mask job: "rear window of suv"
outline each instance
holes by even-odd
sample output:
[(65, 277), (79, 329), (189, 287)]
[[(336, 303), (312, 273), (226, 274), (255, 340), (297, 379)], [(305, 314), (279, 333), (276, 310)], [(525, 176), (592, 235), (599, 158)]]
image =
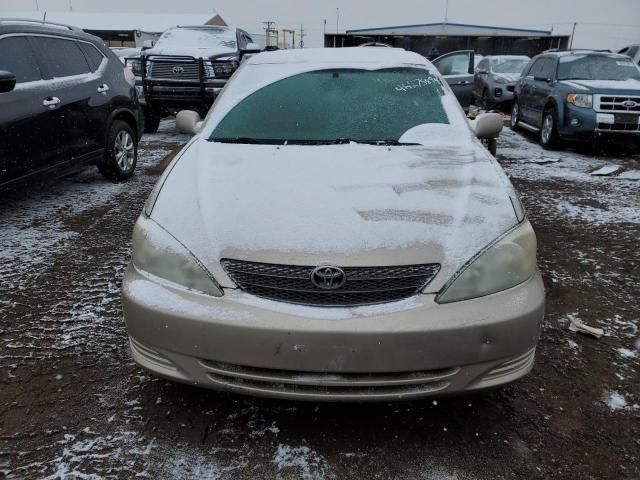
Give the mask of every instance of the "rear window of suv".
[(91, 70), (83, 52), (75, 41), (60, 38), (48, 37), (33, 37), (33, 41), (41, 55), (43, 66), (47, 79), (54, 78), (60, 78), (89, 73)]
[(601, 80), (624, 81), (632, 79), (640, 81), (640, 69), (629, 59), (621, 57), (615, 57), (603, 55), (572, 55), (561, 57), (558, 69), (558, 80)]
[(36, 57), (27, 38), (23, 36), (7, 37), (0, 41), (0, 52), (2, 52), (0, 59), (0, 69), (12, 73), (16, 76), (16, 83), (23, 83), (40, 80), (42, 77)]
[(334, 69), (309, 72), (292, 76), (269, 85), (251, 94), (238, 103), (221, 121), (209, 139), (213, 141), (247, 143), (258, 142), (327, 143), (349, 140), (357, 142), (397, 142), (405, 132), (416, 126), (430, 123), (449, 124), (449, 120), (443, 104), (444, 88), (439, 78), (427, 70), (414, 68), (397, 68), (384, 70)]

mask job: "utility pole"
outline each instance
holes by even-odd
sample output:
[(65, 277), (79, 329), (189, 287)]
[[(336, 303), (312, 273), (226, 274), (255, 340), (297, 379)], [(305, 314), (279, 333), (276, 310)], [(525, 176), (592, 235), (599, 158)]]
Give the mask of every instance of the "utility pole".
[(36, 6), (36, 11), (39, 11), (39, 4), (38, 0), (35, 0)]
[(304, 32), (304, 26), (305, 25), (301, 24), (300, 33), (300, 40), (299, 44), (300, 48), (304, 48), (304, 39), (306, 36), (306, 34)]
[(267, 21), (263, 22), (265, 33), (266, 38), (265, 40), (265, 44), (266, 46), (270, 46), (270, 35), (273, 31), (272, 26), (276, 24), (275, 23), (274, 21)]
[(448, 16), (449, 4), (449, 0), (445, 0), (445, 8), (444, 23), (447, 24), (448, 22)]
[(336, 21), (336, 35), (338, 34), (339, 30), (340, 11), (340, 9), (338, 8), (336, 8), (337, 12)]

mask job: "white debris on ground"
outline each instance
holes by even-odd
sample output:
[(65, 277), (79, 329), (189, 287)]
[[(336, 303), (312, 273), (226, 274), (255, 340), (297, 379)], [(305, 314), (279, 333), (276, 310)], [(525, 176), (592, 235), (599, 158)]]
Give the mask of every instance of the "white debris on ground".
[(640, 405), (635, 403), (631, 405), (627, 402), (626, 396), (615, 391), (608, 394), (605, 401), (608, 407), (613, 411), (617, 411), (621, 410), (632, 411), (640, 410)]
[(605, 166), (599, 169), (590, 173), (593, 176), (606, 176), (611, 175), (621, 170), (621, 166)]

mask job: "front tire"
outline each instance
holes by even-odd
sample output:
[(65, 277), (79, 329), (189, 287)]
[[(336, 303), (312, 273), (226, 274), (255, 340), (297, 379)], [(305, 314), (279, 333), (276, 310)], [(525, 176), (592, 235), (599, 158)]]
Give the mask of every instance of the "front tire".
[(156, 133), (158, 130), (161, 118), (160, 115), (153, 110), (149, 108), (144, 108), (143, 112), (144, 114), (144, 133)]
[(112, 123), (107, 136), (107, 146), (103, 155), (97, 166), (102, 175), (106, 178), (113, 181), (121, 181), (130, 178), (133, 174), (137, 164), (137, 140), (133, 130), (125, 121), (117, 120)]
[(510, 125), (512, 130), (516, 130), (519, 129), (520, 117), (520, 113), (519, 104), (517, 99), (514, 99), (512, 106), (511, 112)]
[(540, 142), (543, 148), (547, 150), (553, 150), (558, 146), (557, 119), (555, 109), (551, 107), (545, 110), (543, 117), (540, 133)]

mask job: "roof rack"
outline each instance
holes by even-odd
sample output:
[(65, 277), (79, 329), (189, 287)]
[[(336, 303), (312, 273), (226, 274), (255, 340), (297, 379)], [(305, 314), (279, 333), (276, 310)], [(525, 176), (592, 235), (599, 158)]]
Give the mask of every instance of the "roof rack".
[(584, 48), (578, 49), (579, 48), (573, 49), (567, 49), (553, 48), (544, 51), (541, 53), (554, 53), (577, 52), (587, 52), (610, 53), (614, 53), (610, 50), (606, 49), (588, 49)]
[(13, 25), (38, 25), (49, 26), (64, 29), (71, 31), (80, 32), (84, 31), (78, 27), (68, 25), (59, 23), (46, 21), (45, 19), (41, 20), (37, 20), (24, 18), (0, 18), (0, 25), (6, 24)]

